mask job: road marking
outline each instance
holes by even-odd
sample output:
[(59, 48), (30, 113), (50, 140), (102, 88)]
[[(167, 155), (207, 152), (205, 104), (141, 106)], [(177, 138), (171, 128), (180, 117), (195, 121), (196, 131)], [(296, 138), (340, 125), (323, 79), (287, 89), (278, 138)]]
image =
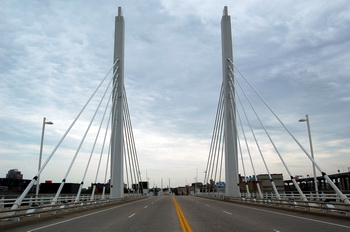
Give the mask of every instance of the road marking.
[(192, 230), (187, 221), (181, 209), (174, 196), (172, 197), (174, 205), (176, 209), (177, 214), (180, 222), (181, 227), (183, 232), (192, 232)]
[(227, 214), (232, 215), (232, 213), (226, 211), (222, 211)]
[[(36, 231), (39, 230), (53, 226), (67, 222), (75, 220), (86, 217), (100, 213), (112, 210), (118, 208), (126, 206), (132, 204), (136, 203), (137, 202), (133, 202), (125, 204), (110, 208), (103, 210), (88, 214), (84, 215), (69, 219), (59, 222), (51, 224), (37, 228), (35, 228), (31, 230), (27, 231), (28, 232)], [(143, 199), (146, 200), (148, 199)], [(141, 201), (136, 201), (139, 202)]]
[(279, 230), (273, 229), (274, 232), (281, 232)]
[(205, 206), (209, 207), (208, 203), (207, 205), (206, 203)]
[(147, 206), (143, 207), (145, 208), (149, 207)]
[(127, 217), (130, 218), (136, 215), (136, 213), (133, 214)]

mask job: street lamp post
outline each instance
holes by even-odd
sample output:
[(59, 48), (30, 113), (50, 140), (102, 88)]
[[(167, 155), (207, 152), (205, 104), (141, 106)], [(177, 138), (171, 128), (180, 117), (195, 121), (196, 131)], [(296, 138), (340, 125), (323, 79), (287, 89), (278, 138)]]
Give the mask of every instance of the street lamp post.
[[(38, 170), (39, 172), (41, 168), (42, 152), (43, 148), (44, 136), (45, 126), (46, 124), (51, 125), (54, 123), (50, 121), (46, 121), (46, 119), (44, 116), (43, 121), (42, 130), (41, 141), (40, 148), (39, 159)], [(38, 197), (39, 193), (40, 176), (39, 174), (37, 178), (36, 193), (36, 198)]]
[[(313, 161), (314, 159), (314, 155), (312, 142), (310, 126), (310, 123), (308, 115), (306, 115), (305, 118), (299, 120), (299, 122), (307, 122), (308, 133), (310, 146), (310, 150)], [(314, 180), (315, 190), (317, 197), (318, 200), (319, 198), (318, 186), (316, 173), (315, 166), (314, 162), (312, 162), (313, 170)]]

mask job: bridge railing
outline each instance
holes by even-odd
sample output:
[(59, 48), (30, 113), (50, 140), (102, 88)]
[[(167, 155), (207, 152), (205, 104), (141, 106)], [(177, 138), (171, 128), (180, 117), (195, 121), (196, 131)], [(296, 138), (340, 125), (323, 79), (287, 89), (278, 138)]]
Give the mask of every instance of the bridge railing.
[[(334, 202), (341, 202), (341, 200), (338, 194), (333, 193), (321, 192), (317, 194), (318, 193), (312, 192), (308, 192), (310, 193), (304, 193), (304, 194), (309, 201), (313, 201)], [(302, 200), (302, 196), (299, 193), (295, 192), (281, 192), (280, 195), (281, 199), (292, 200)], [(277, 198), (275, 194), (272, 192), (269, 193), (265, 192), (264, 194), (264, 198), (269, 199), (273, 199)], [(259, 197), (257, 193), (250, 193), (252, 198), (257, 198)], [(248, 197), (246, 193), (242, 193), (242, 197), (248, 198), (246, 197)], [(350, 198), (350, 194), (343, 194), (349, 198)]]
[(93, 207), (99, 205), (109, 203), (114, 203), (118, 202), (125, 201), (125, 199), (117, 199), (115, 200), (108, 199), (104, 200), (88, 201), (83, 202), (79, 202), (61, 203), (53, 205), (46, 205), (38, 206), (32, 207), (34, 206), (20, 208), (16, 209), (0, 210), (0, 220), (9, 220), (20, 221), (21, 217), (32, 216), (40, 217), (41, 214), (47, 213), (56, 214), (58, 210), (59, 211), (63, 211), (68, 212), (69, 210), (89, 207)]
[[(51, 203), (54, 197), (54, 195), (45, 195), (37, 197), (33, 196), (25, 197), (22, 203), (23, 206), (27, 206), (49, 204)], [(11, 197), (7, 198), (3, 196), (3, 197), (0, 198), (0, 209), (7, 208), (5, 207), (10, 207), (13, 205), (17, 198)], [(63, 202), (67, 203), (68, 202), (74, 202), (76, 197), (75, 195), (63, 195), (58, 198), (58, 203)], [(90, 201), (91, 195), (87, 194), (85, 195), (80, 195), (79, 201)], [(93, 200), (100, 200), (102, 196), (103, 195), (95, 195)], [(110, 195), (105, 195), (105, 198), (108, 199)]]
[(48, 213), (55, 214), (60, 211), (68, 212), (69, 210), (85, 208), (90, 207), (100, 206), (106, 204), (110, 204), (133, 200), (141, 198), (146, 197), (145, 195), (128, 194), (123, 198), (113, 199), (109, 199), (109, 195), (105, 195), (105, 199), (101, 199), (102, 195), (95, 195), (95, 199), (91, 201), (90, 199), (91, 195), (80, 195), (80, 201), (75, 202), (75, 197), (77, 196), (71, 195), (61, 196), (56, 204), (52, 205), (51, 204), (53, 196), (41, 196), (37, 198), (31, 197), (25, 198), (20, 208), (16, 209), (9, 209), (15, 202), (16, 198), (11, 198), (7, 199), (3, 197), (0, 200), (0, 222), (12, 220), (13, 221), (20, 221), (20, 219), (24, 217), (31, 216), (40, 217), (41, 214)]
[[(251, 193), (251, 197), (249, 198), (243, 193), (241, 197), (237, 198), (230, 197), (226, 197), (223, 192), (212, 192), (210, 193), (205, 193), (197, 194), (197, 196), (202, 197), (212, 198), (243, 203), (252, 204), (263, 204), (273, 206), (284, 207), (288, 207), (292, 209), (302, 209), (306, 211), (310, 211), (326, 213), (336, 213), (347, 216), (350, 216), (350, 204), (343, 203), (337, 195), (332, 193), (320, 193), (318, 198), (312, 193), (306, 195), (309, 201), (303, 201), (299, 194), (291, 193), (284, 193), (280, 194), (281, 198), (277, 199), (273, 193), (265, 193), (264, 198), (262, 199), (258, 197), (258, 194)], [(350, 197), (349, 194), (347, 194), (347, 197)]]

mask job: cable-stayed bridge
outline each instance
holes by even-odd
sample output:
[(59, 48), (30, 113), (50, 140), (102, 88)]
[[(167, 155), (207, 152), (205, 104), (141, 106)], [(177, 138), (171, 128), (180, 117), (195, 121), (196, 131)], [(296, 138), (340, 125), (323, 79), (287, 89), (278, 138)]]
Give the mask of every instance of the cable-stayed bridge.
[[(124, 83), (124, 30), (125, 23), (120, 7), (115, 20), (115, 36), (113, 64), (108, 73), (101, 81), (48, 157), (21, 195), (16, 200), (8, 213), (12, 213), (8, 218), (21, 218), (21, 208), (26, 209), (26, 214), (33, 215), (41, 213), (39, 209), (45, 209), (47, 213), (69, 208), (67, 202), (72, 202), (73, 207), (86, 206), (83, 202), (101, 202), (105, 204), (124, 200), (131, 196), (142, 199), (134, 203), (125, 204), (92, 213), (99, 214), (116, 210), (113, 217), (99, 216), (95, 223), (105, 220), (119, 222), (119, 215), (127, 213), (126, 217), (118, 224), (120, 230), (135, 230), (147, 231), (157, 229), (162, 232), (168, 227), (173, 231), (209, 230), (210, 231), (236, 231), (247, 230), (243, 225), (231, 224), (234, 217), (248, 225), (252, 222), (245, 217), (239, 217), (240, 211), (247, 211), (247, 215), (256, 214), (256, 219), (271, 214), (280, 220), (289, 220), (282, 217), (294, 218), (272, 210), (253, 210), (249, 207), (228, 205), (205, 199), (183, 198), (164, 196), (159, 199), (143, 199), (142, 178), (134, 139)], [(348, 196), (342, 192), (289, 130), (260, 94), (234, 64), (232, 44), (231, 19), (225, 6), (221, 22), (223, 80), (217, 110), (207, 164), (205, 168), (203, 185), (198, 195), (207, 198), (214, 197), (230, 201), (234, 200), (272, 204), (290, 206), (289, 199), (278, 190), (269, 167), (270, 160), (266, 160), (255, 124), (263, 131), (284, 167), (297, 191), (293, 198), (293, 206), (298, 205), (298, 199), (302, 202), (299, 207), (309, 211), (321, 209), (325, 212), (338, 211), (349, 217), (350, 204)], [(335, 193), (336, 204), (329, 206), (322, 203), (318, 192), (311, 198), (306, 196), (295, 179), (284, 157), (246, 92), (244, 85), (252, 89), (261, 102), (271, 113), (305, 154)], [(34, 210), (25, 208), (28, 203), (25, 199), (31, 190), (39, 187), (40, 176), (56, 153), (73, 128), (92, 102), (97, 102), (97, 108), (93, 110), (90, 121), (82, 135), (80, 142), (67, 167), (58, 167), (66, 170), (56, 193), (47, 200), (48, 204)], [(81, 151), (85, 146), (89, 147), (90, 151), (77, 193), (69, 200), (61, 198), (62, 191)], [(102, 177), (104, 185), (102, 193), (97, 196), (95, 192), (96, 185), (93, 186), (91, 195), (87, 198), (81, 194), (86, 175), (92, 169), (91, 157), (99, 155), (99, 161), (96, 167), (95, 184)], [(252, 157), (252, 149), (257, 150), (262, 161), (272, 186), (273, 194), (267, 197), (260, 186)], [(350, 225), (339, 221), (326, 223), (301, 217), (302, 225), (324, 231), (349, 229)], [(69, 225), (63, 230), (72, 231), (79, 229), (92, 229), (91, 225), (84, 227), (78, 220), (83, 219), (90, 220), (88, 215), (66, 220), (78, 223)], [(283, 223), (277, 224), (270, 228), (270, 224), (261, 221), (262, 231), (280, 231)], [(252, 195), (247, 178), (250, 174), (254, 176), (257, 192)], [(39, 227), (28, 231), (45, 230), (63, 224), (67, 221), (62, 221)], [(110, 231), (117, 227), (98, 226), (94, 229)], [(37, 194), (30, 203), (41, 204), (40, 195)], [(239, 176), (242, 173), (245, 190), (241, 192)], [(285, 227), (286, 231), (294, 231), (301, 228), (293, 226)], [(253, 174), (245, 172), (248, 165), (252, 168)], [(131, 221), (140, 214), (144, 215), (136, 222)], [(99, 151), (96, 150), (98, 141), (103, 141)], [(90, 135), (93, 139), (92, 145), (86, 141)], [(223, 213), (221, 217), (215, 219), (217, 212)], [(146, 213), (142, 211), (152, 207), (152, 211)], [(190, 208), (196, 208), (198, 213), (193, 213)], [(152, 219), (152, 215), (157, 215), (157, 220)], [(108, 185), (110, 194), (105, 193)], [(248, 111), (253, 112), (253, 116), (248, 115)], [(98, 130), (90, 130), (95, 125)], [(106, 166), (101, 166), (103, 158)], [(249, 142), (248, 133), (253, 140)], [(205, 210), (210, 209), (210, 214)], [(174, 223), (174, 218), (179, 221)], [(163, 225), (157, 227), (157, 223)]]

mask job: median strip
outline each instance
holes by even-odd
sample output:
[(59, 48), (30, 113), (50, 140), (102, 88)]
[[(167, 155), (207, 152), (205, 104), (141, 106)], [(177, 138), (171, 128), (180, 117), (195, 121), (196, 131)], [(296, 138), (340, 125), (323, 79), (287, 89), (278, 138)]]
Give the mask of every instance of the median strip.
[(183, 232), (192, 232), (192, 230), (187, 221), (181, 209), (174, 196), (172, 197), (176, 210), (181, 226)]

